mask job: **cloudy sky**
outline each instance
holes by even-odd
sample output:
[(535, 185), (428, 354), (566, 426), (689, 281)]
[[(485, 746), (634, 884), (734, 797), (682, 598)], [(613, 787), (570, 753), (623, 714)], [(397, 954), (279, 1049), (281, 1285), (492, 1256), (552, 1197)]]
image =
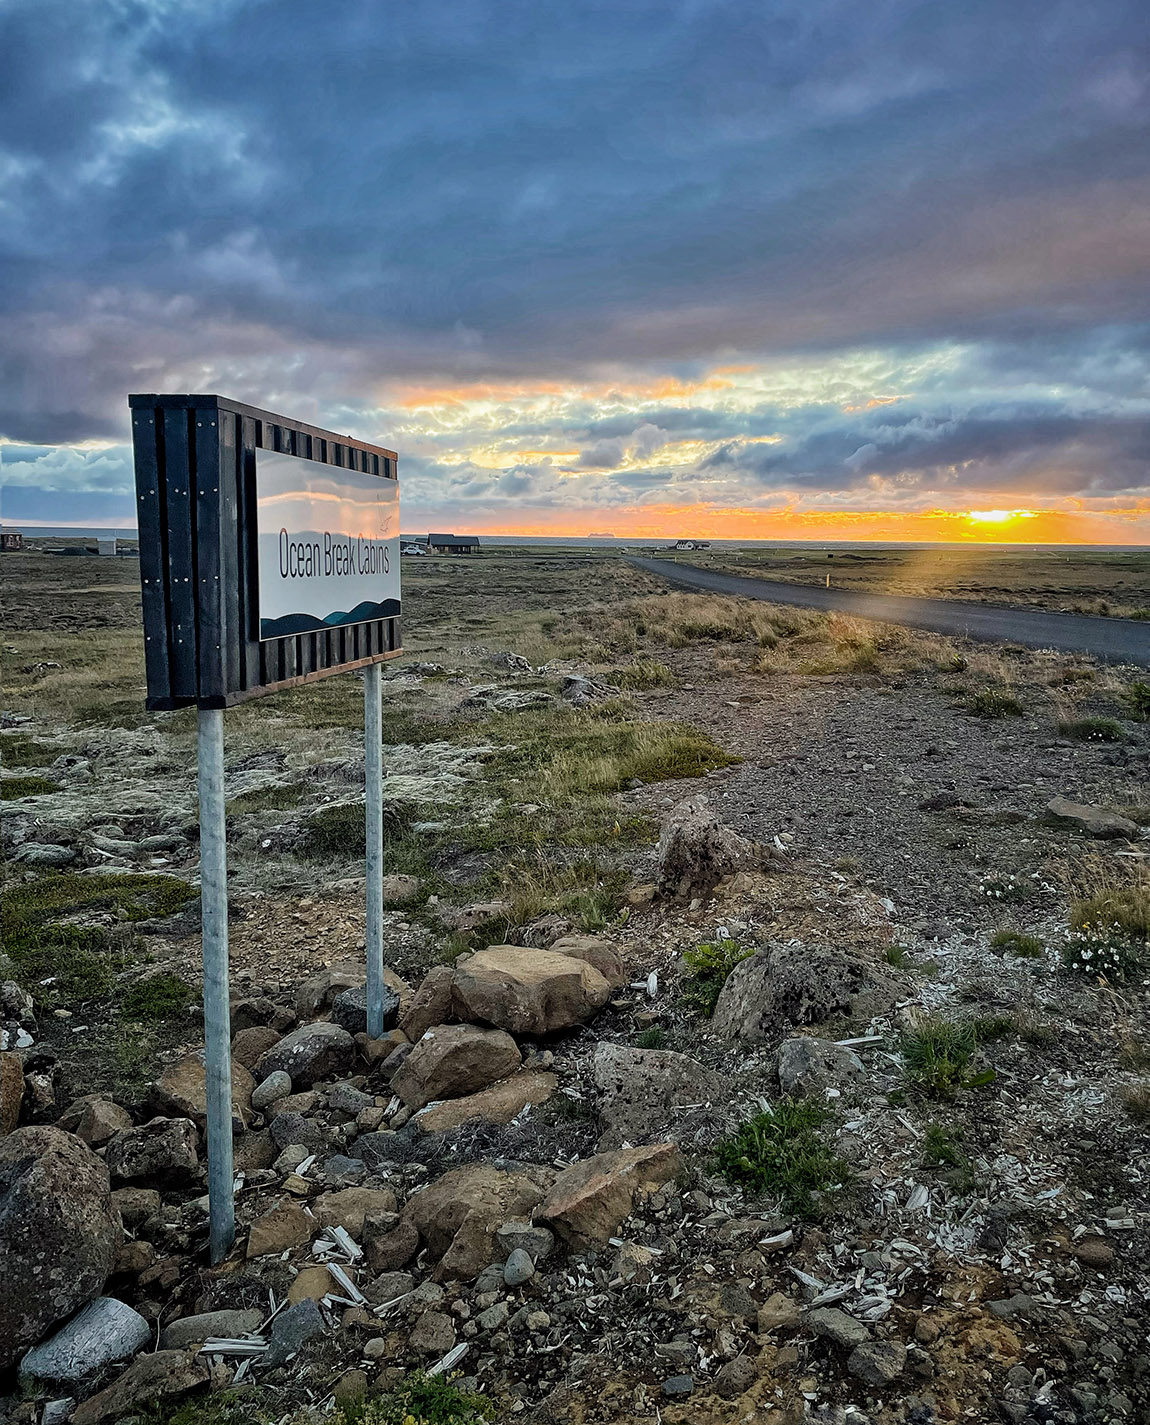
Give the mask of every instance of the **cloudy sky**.
[(1143, 0), (933, 0), (641, 0), (556, 4), (513, 0), (0, 0), (0, 400), (5, 520), (119, 523), (132, 517), (129, 391), (214, 391), (395, 447), (401, 456), (405, 529), (786, 537), (1001, 538), (1150, 542), (1150, 11)]

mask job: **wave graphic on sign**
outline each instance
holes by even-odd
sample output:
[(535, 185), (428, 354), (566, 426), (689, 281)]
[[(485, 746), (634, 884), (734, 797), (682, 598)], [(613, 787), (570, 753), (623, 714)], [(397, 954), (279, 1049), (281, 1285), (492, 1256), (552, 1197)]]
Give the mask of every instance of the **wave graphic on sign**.
[(309, 614), (299, 613), (288, 614), (272, 620), (261, 620), (261, 640), (322, 631), (337, 627), (359, 624), (399, 616), (401, 609), (400, 600), (391, 598), (380, 602), (363, 601), (349, 611), (336, 611), (327, 615), (321, 620)]

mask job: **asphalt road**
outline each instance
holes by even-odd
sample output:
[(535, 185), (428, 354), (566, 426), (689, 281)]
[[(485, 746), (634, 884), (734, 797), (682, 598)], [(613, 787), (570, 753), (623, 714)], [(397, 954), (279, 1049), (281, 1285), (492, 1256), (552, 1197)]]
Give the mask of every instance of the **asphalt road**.
[(630, 563), (692, 589), (829, 611), (976, 639), (1012, 642), (1027, 646), (1088, 653), (1106, 660), (1150, 666), (1150, 622), (1025, 610), (955, 601), (869, 594), (843, 589), (829, 589), (726, 574), (666, 560), (632, 557)]

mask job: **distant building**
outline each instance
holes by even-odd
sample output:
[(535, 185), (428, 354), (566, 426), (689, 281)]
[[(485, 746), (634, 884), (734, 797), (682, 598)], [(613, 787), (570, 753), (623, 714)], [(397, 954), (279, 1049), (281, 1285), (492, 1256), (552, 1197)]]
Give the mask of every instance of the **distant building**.
[(689, 539), (680, 539), (672, 546), (673, 550), (681, 552), (687, 552), (706, 549), (710, 548), (710, 541)]
[(108, 538), (98, 538), (97, 543), (97, 552), (100, 557), (116, 557), (118, 553), (118, 542), (116, 536)]
[(437, 534), (433, 533), (428, 535), (427, 544), (432, 553), (461, 555), (474, 553), (480, 547), (480, 539), (475, 536), (459, 536), (452, 534)]
[(17, 551), (23, 549), (23, 533), (15, 530), (2, 530), (0, 534), (0, 551)]

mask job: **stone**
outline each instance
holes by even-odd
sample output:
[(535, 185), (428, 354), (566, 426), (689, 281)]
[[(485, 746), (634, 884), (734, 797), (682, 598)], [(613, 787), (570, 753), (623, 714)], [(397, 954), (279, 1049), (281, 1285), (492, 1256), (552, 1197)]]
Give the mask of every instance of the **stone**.
[(758, 1371), (755, 1361), (751, 1356), (743, 1354), (728, 1362), (722, 1367), (715, 1378), (714, 1385), (715, 1392), (723, 1399), (735, 1399), (750, 1389), (757, 1377)]
[(250, 1227), (246, 1255), (249, 1259), (269, 1254), (278, 1254), (310, 1242), (316, 1224), (303, 1208), (291, 1205), (273, 1209), (254, 1221)]
[(232, 1038), (231, 1051), (233, 1065), (239, 1064), (250, 1072), (254, 1071), (259, 1058), (274, 1046), (282, 1036), (275, 1030), (265, 1025), (256, 1025), (241, 1030)]
[(151, 1340), (151, 1327), (145, 1318), (123, 1302), (109, 1297), (99, 1297), (89, 1303), (61, 1329), (25, 1355), (20, 1364), (20, 1376), (38, 1380), (73, 1383), (81, 1381), (116, 1361), (130, 1359)]
[(10, 1366), (53, 1327), (99, 1294), (114, 1262), (123, 1232), (112, 1198), (106, 1166), (76, 1137), (51, 1126), (29, 1126), (16, 1129), (0, 1141), (0, 1370)]
[(154, 1245), (148, 1240), (130, 1240), (123, 1243), (118, 1250), (111, 1276), (139, 1276), (153, 1264), (156, 1254)]
[(93, 1148), (100, 1147), (109, 1142), (118, 1133), (133, 1126), (131, 1115), (117, 1104), (104, 1098), (94, 1097), (87, 1102), (74, 1130), (76, 1136)]
[(257, 1331), (267, 1313), (257, 1308), (243, 1309), (223, 1309), (179, 1318), (166, 1326), (160, 1337), (161, 1349), (176, 1350), (199, 1344), (210, 1338), (235, 1338)]
[(361, 1406), (367, 1395), (369, 1383), (365, 1372), (358, 1368), (351, 1368), (344, 1372), (332, 1389), (332, 1396), (337, 1409), (348, 1407), (352, 1409)]
[(284, 1031), (270, 1023), (277, 1017), (277, 1007), (266, 995), (232, 1000), (230, 1012), (230, 1026), (233, 1037), (237, 1036), (246, 1029), (257, 1027), (264, 1028), (272, 1027), (278, 1036)]
[[(353, 1035), (367, 1032), (367, 992), (365, 985), (342, 990), (332, 1001), (331, 1012), (332, 1021), (345, 1029)], [(397, 993), (385, 985), (382, 992), (383, 1026), (385, 1031), (396, 1027), (399, 1013), (400, 1001)]]
[(578, 1249), (604, 1245), (628, 1216), (637, 1195), (653, 1193), (684, 1170), (683, 1157), (674, 1143), (662, 1143), (652, 1146), (597, 1154), (576, 1164), (561, 1173), (535, 1214), (535, 1220), (549, 1227), (571, 1247)]
[(340, 1191), (324, 1193), (311, 1204), (313, 1214), (320, 1227), (341, 1226), (358, 1242), (363, 1234), (366, 1217), (375, 1214), (394, 1214), (396, 1210), (396, 1196), (391, 1190), (354, 1186)]
[(806, 1311), (802, 1323), (818, 1336), (830, 1340), (836, 1345), (846, 1350), (851, 1350), (871, 1340), (870, 1328), (841, 1309), (833, 1307), (823, 1307)]
[(210, 1373), (208, 1360), (191, 1351), (171, 1350), (140, 1355), (109, 1387), (79, 1404), (71, 1425), (101, 1425), (105, 1421), (116, 1421), (129, 1414), (138, 1406), (173, 1400), (208, 1382)]
[(407, 1010), (401, 1015), (400, 1028), (411, 1042), (418, 1041), (428, 1029), (447, 1022), (451, 1019), (454, 975), (454, 970), (449, 965), (437, 965), (431, 969), (416, 991)]
[(847, 1369), (850, 1374), (872, 1386), (879, 1387), (889, 1385), (901, 1375), (906, 1365), (907, 1353), (904, 1345), (897, 1341), (875, 1341), (858, 1345), (851, 1352), (847, 1361)]
[(789, 1031), (798, 1026), (823, 1022), (838, 1014), (866, 1019), (891, 1010), (901, 994), (894, 977), (857, 955), (822, 947), (782, 945), (767, 947), (735, 965), (722, 988), (711, 1021), (711, 1031), (727, 1042), (760, 1043), (786, 1037)]
[[(302, 1267), (297, 1274), (288, 1291), (286, 1300), (290, 1306), (308, 1300), (319, 1302), (328, 1294), (336, 1290), (336, 1286), (326, 1266), (318, 1264), (310, 1264)], [(356, 1273), (350, 1268), (345, 1268), (354, 1282)]]
[(294, 1008), (297, 1019), (301, 1021), (311, 1020), (329, 1006), (336, 995), (346, 989), (364, 985), (365, 973), (362, 967), (347, 962), (327, 967), (308, 977), (296, 990)]
[(557, 1090), (558, 1082), (555, 1074), (523, 1070), (500, 1082), (475, 1094), (430, 1104), (415, 1115), (413, 1121), (417, 1128), (425, 1133), (450, 1131), (466, 1123), (508, 1124), (526, 1107), (539, 1105), (550, 1099)]
[(274, 1070), (259, 1082), (252, 1092), (250, 1101), (253, 1109), (262, 1112), (275, 1103), (290, 1096), (293, 1090), (293, 1085), (290, 1076), (282, 1070)]
[(367, 1291), (370, 1295), (370, 1300), (377, 1305), (385, 1305), (409, 1294), (423, 1306), (441, 1304), (444, 1299), (442, 1289), (429, 1282), (423, 1284), (416, 1295), (414, 1291), (415, 1285), (414, 1277), (408, 1272), (390, 1271), (382, 1274), (369, 1284)]
[(664, 1380), (661, 1387), (664, 1395), (673, 1398), (684, 1398), (692, 1394), (694, 1389), (694, 1378), (688, 1374), (682, 1374)]
[(611, 992), (607, 980), (588, 962), (546, 950), (502, 945), (487, 948), (456, 963), (453, 986), (453, 1015), (458, 1019), (490, 1024), (516, 1034), (540, 1036), (575, 1027), (588, 1021), (606, 1004)]
[(508, 1303), (501, 1300), (478, 1314), (475, 1319), (478, 1326), (481, 1330), (489, 1332), (501, 1329), (507, 1322), (510, 1315), (510, 1309)]
[(309, 1341), (325, 1331), (324, 1319), (315, 1300), (308, 1299), (289, 1306), (276, 1317), (269, 1329), (269, 1348), (260, 1361), (261, 1367), (271, 1368), (283, 1364)]
[(530, 1280), (535, 1274), (535, 1264), (527, 1252), (521, 1248), (516, 1248), (509, 1255), (504, 1266), (503, 1278), (506, 1285), (512, 1288), (519, 1286)]
[(763, 866), (768, 854), (764, 848), (720, 823), (703, 795), (683, 800), (673, 808), (663, 824), (656, 852), (656, 886), (660, 894), (682, 900), (709, 896), (719, 882), (739, 871)]
[(358, 1051), (368, 1066), (382, 1064), (400, 1045), (410, 1043), (407, 1036), (402, 1029), (392, 1029), (377, 1039), (373, 1039), (365, 1033), (354, 1036)]
[(414, 1047), (391, 1081), (392, 1090), (412, 1109), (419, 1109), (432, 1102), (470, 1094), (508, 1076), (520, 1066), (521, 1056), (513, 1038), (503, 1030), (484, 1030), (472, 1024), (440, 1025), (428, 1030)]
[(16, 1052), (0, 1052), (0, 1137), (10, 1134), (17, 1128), (24, 1095), (24, 1079), (22, 1063)]
[(106, 1149), (106, 1163), (114, 1180), (146, 1179), (172, 1185), (185, 1183), (194, 1176), (198, 1167), (198, 1136), (195, 1124), (187, 1118), (156, 1117), (143, 1125), (122, 1130), (111, 1139)]
[(292, 1093), (283, 1098), (275, 1100), (266, 1107), (265, 1116), (269, 1124), (278, 1116), (290, 1114), (307, 1116), (312, 1114), (322, 1106), (323, 1098), (319, 1091), (310, 1089), (297, 1093)]
[(421, 881), (417, 876), (400, 873), (392, 873), (382, 877), (382, 894), (383, 904), (387, 907), (398, 907), (410, 904), (419, 898), (421, 891)]
[(555, 1236), (549, 1229), (533, 1225), (527, 1222), (507, 1221), (497, 1229), (496, 1241), (503, 1260), (516, 1250), (524, 1250), (536, 1264), (546, 1259), (555, 1248)]
[(802, 1312), (799, 1303), (782, 1292), (774, 1292), (759, 1309), (756, 1318), (757, 1329), (760, 1334), (768, 1334), (776, 1330), (793, 1328), (799, 1324)]
[(351, 1067), (355, 1048), (352, 1036), (338, 1025), (324, 1022), (315, 1022), (295, 1029), (262, 1055), (257, 1063), (256, 1076), (261, 1081), (274, 1071), (281, 1070), (289, 1075), (295, 1088), (309, 1088), (312, 1084), (344, 1076)]
[(653, 1138), (673, 1139), (676, 1121), (684, 1107), (725, 1103), (729, 1100), (732, 1085), (723, 1075), (707, 1069), (686, 1055), (664, 1050), (643, 1050), (605, 1040), (596, 1046), (592, 1059), (592, 1078), (600, 1093), (599, 1116), (602, 1133), (597, 1146), (601, 1152)]
[(1115, 1254), (1113, 1247), (1100, 1238), (1085, 1238), (1074, 1247), (1074, 1255), (1080, 1263), (1095, 1270), (1104, 1270), (1114, 1264)]
[(593, 966), (607, 981), (612, 990), (620, 989), (627, 981), (627, 976), (618, 950), (609, 942), (597, 936), (574, 934), (563, 936), (549, 945), (552, 953), (561, 954), (585, 961)]
[(1047, 811), (1055, 820), (1067, 822), (1099, 839), (1137, 839), (1140, 834), (1140, 829), (1137, 824), (1119, 814), (1098, 806), (1078, 803), (1061, 796), (1056, 796), (1047, 803)]
[(115, 1190), (111, 1195), (113, 1204), (120, 1214), (125, 1228), (134, 1231), (161, 1210), (161, 1194), (157, 1190), (138, 1187), (123, 1187)]
[(336, 1147), (339, 1141), (334, 1129), (316, 1120), (299, 1113), (282, 1113), (273, 1118), (270, 1125), (270, 1134), (273, 1142), (281, 1151), (289, 1146), (298, 1145), (307, 1149), (305, 1157), (310, 1153), (321, 1153)]
[(649, 1284), (653, 1275), (653, 1265), (657, 1259), (654, 1252), (640, 1244), (632, 1242), (623, 1242), (617, 1250), (611, 1265), (611, 1276), (621, 1278), (626, 1282), (637, 1282), (641, 1285)]
[(776, 1065), (782, 1094), (798, 1097), (825, 1095), (826, 1089), (865, 1077), (865, 1066), (853, 1051), (832, 1041), (797, 1035), (784, 1041), (777, 1050)]
[(374, 1096), (365, 1092), (349, 1081), (333, 1085), (326, 1093), (326, 1101), (329, 1108), (353, 1117), (356, 1116), (364, 1110), (375, 1106)]
[(420, 1316), (411, 1333), (408, 1344), (410, 1350), (419, 1354), (440, 1357), (452, 1349), (455, 1344), (455, 1328), (451, 1318), (441, 1312), (430, 1310)]
[(392, 1230), (368, 1239), (365, 1244), (365, 1259), (370, 1270), (376, 1273), (395, 1271), (406, 1265), (413, 1259), (419, 1249), (420, 1239), (418, 1230), (411, 1221), (401, 1219)]
[[(165, 1068), (151, 1091), (159, 1112), (170, 1116), (191, 1119), (201, 1131), (206, 1131), (206, 1074), (204, 1050), (200, 1049), (187, 1054)], [(242, 1129), (250, 1125), (252, 1115), (252, 1094), (257, 1082), (243, 1065), (233, 1063), (231, 1067), (231, 1096), (233, 1120)]]
[(326, 1185), (338, 1188), (346, 1188), (360, 1185), (367, 1175), (367, 1166), (361, 1158), (353, 1158), (344, 1154), (335, 1154), (325, 1161), (322, 1168), (322, 1176)]
[(503, 1171), (483, 1163), (473, 1163), (450, 1171), (422, 1191), (411, 1196), (404, 1208), (403, 1219), (415, 1227), (437, 1265), (435, 1275), (438, 1280), (473, 1280), (492, 1260), (495, 1234), (501, 1223), (531, 1211), (543, 1198), (551, 1173), (547, 1170)]

